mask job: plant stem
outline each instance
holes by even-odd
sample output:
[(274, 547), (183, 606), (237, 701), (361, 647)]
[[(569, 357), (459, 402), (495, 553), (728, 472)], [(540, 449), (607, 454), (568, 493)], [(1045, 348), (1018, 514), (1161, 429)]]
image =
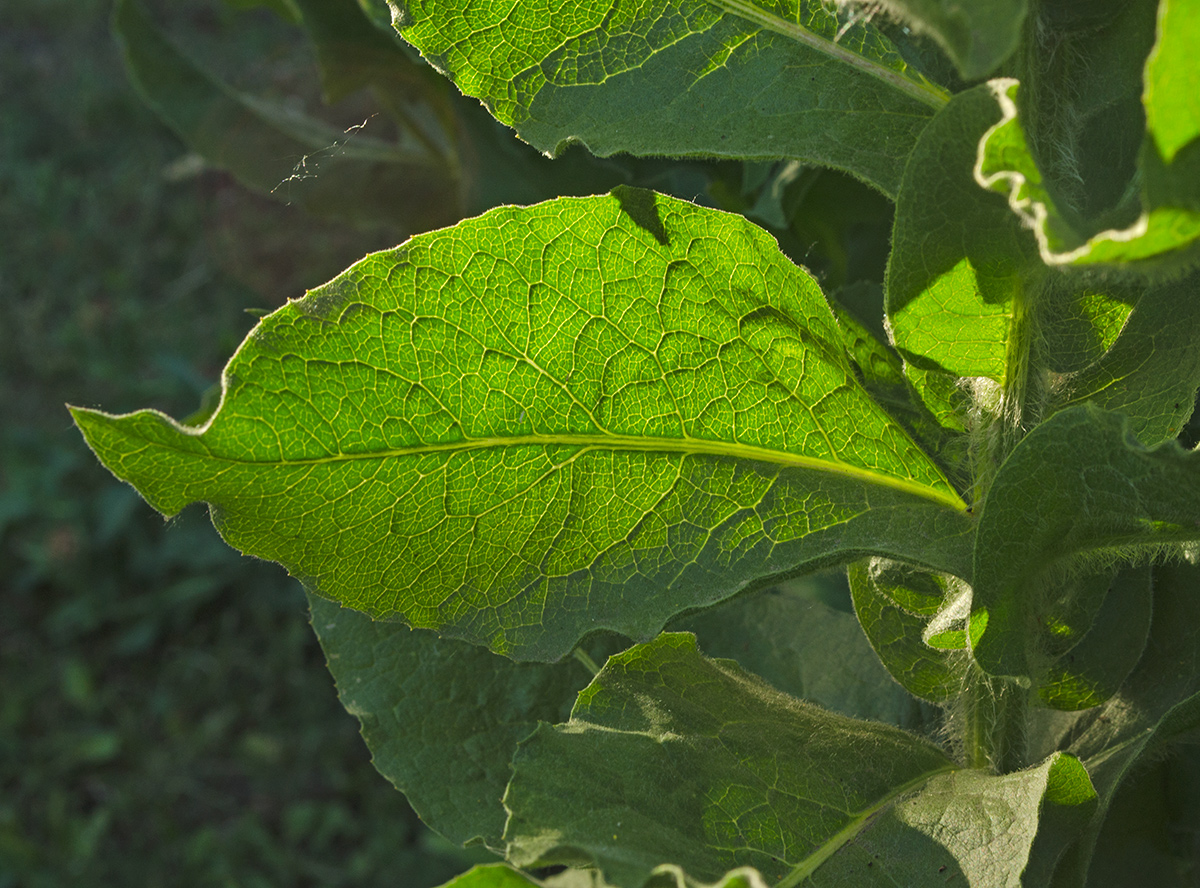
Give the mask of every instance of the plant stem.
[(968, 767), (987, 769), (1000, 774), (1017, 770), (1025, 765), (1026, 747), (1025, 733), (1028, 702), (1028, 691), (1012, 681), (988, 676), (976, 667), (972, 667), (970, 680), (962, 696), (965, 750)]

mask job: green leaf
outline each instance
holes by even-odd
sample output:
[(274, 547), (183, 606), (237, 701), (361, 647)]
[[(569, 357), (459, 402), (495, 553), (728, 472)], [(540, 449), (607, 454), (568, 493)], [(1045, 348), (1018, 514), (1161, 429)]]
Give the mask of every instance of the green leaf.
[(510, 859), (521, 865), (594, 863), (619, 888), (641, 888), (663, 863), (672, 863), (696, 881), (713, 879), (735, 866), (755, 866), (767, 885), (936, 885), (958, 876), (964, 884), (1017, 885), (1028, 864), (1040, 816), (1090, 809), (1095, 796), (1084, 770), (1073, 757), (1057, 754), (1036, 768), (1002, 777), (956, 768), (937, 747), (898, 729), (839, 716), (780, 694), (731, 663), (700, 656), (690, 635), (668, 635), (614, 657), (581, 696), (567, 725), (542, 727), (519, 747), (505, 804), (512, 811), (506, 833)]
[[(894, 679), (915, 697), (935, 703), (944, 703), (956, 698), (960, 692), (969, 662), (966, 656), (953, 654), (953, 649), (966, 647), (965, 630), (967, 614), (961, 592), (948, 595), (951, 580), (937, 575), (915, 571), (894, 562), (875, 559), (850, 565), (848, 573), (855, 609), (861, 627), (879, 659)], [(957, 626), (961, 638), (954, 645), (945, 636)], [(939, 610), (943, 616), (932, 632), (927, 632)], [(938, 633), (941, 637), (941, 646), (933, 644)]]
[(601, 157), (623, 152), (639, 155), (704, 156), (744, 159), (790, 158), (844, 169), (894, 195), (908, 153), (932, 112), (946, 102), (947, 94), (906, 64), (896, 46), (869, 22), (851, 23), (817, 0), (793, 0), (771, 6), (747, 0), (661, 0), (636, 6), (601, 0), (559, 8), (531, 0), (486, 0), (466, 6), (455, 0), (413, 0), (397, 3), (399, 33), (467, 94), (481, 99), (492, 114), (541, 151), (557, 153), (576, 140)]
[(780, 691), (850, 717), (872, 720), (926, 733), (938, 720), (938, 714), (917, 702), (887, 675), (853, 615), (836, 609), (795, 588), (795, 582), (751, 596), (741, 596), (721, 606), (673, 622), (671, 628), (696, 633), (701, 650), (708, 656), (733, 660)]
[(954, 0), (886, 0), (885, 7), (920, 32), (928, 33), (946, 51), (965, 79), (977, 79), (989, 75), (1016, 49), (1027, 10), (1026, 0), (975, 0), (969, 4)]
[[(1004, 118), (988, 131), (981, 143), (977, 178), (981, 185), (1006, 195), (1013, 211), (1033, 228), (1043, 261), (1050, 265), (1090, 265), (1100, 263), (1138, 263), (1149, 269), (1161, 266), (1173, 273), (1177, 264), (1194, 262), (1194, 250), (1186, 250), (1200, 235), (1200, 142), (1194, 140), (1169, 163), (1159, 155), (1155, 125), (1169, 134), (1167, 145), (1174, 148), (1174, 140), (1196, 128), (1200, 115), (1185, 106), (1188, 100), (1174, 90), (1175, 83), (1147, 68), (1146, 114), (1156, 121), (1148, 131), (1139, 162), (1143, 187), (1140, 212), (1128, 222), (1115, 210), (1121, 225), (1092, 233), (1086, 218), (1055, 199), (1051, 182), (1039, 167), (1018, 109), (1017, 86), (1013, 81), (998, 97)], [(1161, 33), (1155, 52), (1175, 44)], [(1177, 4), (1166, 0), (1161, 7), (1166, 17)], [(1194, 15), (1183, 2), (1178, 4), (1179, 16)], [(1186, 77), (1180, 79), (1186, 89)]]
[(996, 676), (1030, 676), (1032, 655), (1041, 644), (1045, 627), (1039, 624), (1039, 609), (1049, 571), (1056, 566), (1068, 568), (1090, 553), (1147, 551), (1147, 547), (1200, 538), (1200, 453), (1186, 452), (1172, 441), (1147, 449), (1131, 437), (1125, 417), (1087, 405), (1062, 411), (1030, 432), (1003, 464), (984, 504), (976, 537), (972, 622), (987, 621), (973, 652), (982, 669)]
[(390, 223), (409, 231), (443, 225), (458, 218), (458, 185), (443, 161), (416, 144), (389, 144), (338, 129), (233, 91), (186, 58), (159, 32), (137, 0), (117, 0), (113, 15), (113, 31), (122, 50), (129, 76), (155, 113), (210, 165), (226, 170), (246, 187), (298, 205), (315, 214), (368, 223)]
[(1009, 375), (1011, 341), (1025, 309), (1020, 297), (1029, 284), (1037, 247), (1001, 198), (980, 189), (974, 177), (978, 139), (1001, 116), (995, 98), (1011, 81), (997, 81), (957, 94), (922, 133), (905, 172), (897, 202), (892, 251), (886, 278), (886, 307), (894, 344), (911, 368), (910, 378), (935, 413), (945, 413), (944, 397), (932, 390), (931, 374), (947, 374), (951, 377), (986, 377), (1004, 385)]
[(538, 888), (544, 884), (520, 872), (505, 864), (476, 865), (470, 870), (446, 883), (440, 888)]
[[(1200, 284), (1200, 272), (1194, 272), (1182, 278), (1145, 288), (1111, 348), (1091, 365), (1058, 380), (1056, 396), (1051, 402), (1051, 411), (1087, 402), (1109, 410), (1122, 412), (1129, 417), (1131, 433), (1144, 444), (1152, 445), (1177, 437), (1192, 413), (1200, 376), (1200, 300), (1195, 297)], [(1122, 288), (1110, 287), (1110, 291), (1120, 298)]]
[(479, 647), (393, 622), (373, 621), (363, 614), (310, 595), (312, 623), (338, 687), (340, 701), (359, 721), (375, 767), (406, 796), (425, 823), (459, 845), (480, 840), (492, 849), (499, 849), (506, 815), (500, 801), (510, 776), (509, 763), (519, 741), (530, 735), (540, 721), (565, 721), (577, 694), (592, 677), (582, 664), (571, 659), (558, 664), (517, 664)]
[(1163, 162), (1171, 164), (1180, 152), (1200, 139), (1200, 67), (1196, 66), (1195, 50), (1200, 40), (1200, 8), (1194, 0), (1161, 0), (1158, 6), (1158, 39), (1146, 63), (1144, 95), (1148, 132)]
[(1083, 760), (1099, 794), (1099, 805), (1083, 836), (1068, 851), (1055, 874), (1054, 888), (1082, 888), (1087, 883), (1092, 856), (1112, 803), (1128, 777), (1143, 763), (1159, 757), (1170, 744), (1191, 736), (1200, 726), (1200, 597), (1195, 593), (1200, 585), (1200, 569), (1191, 563), (1157, 565), (1154, 569), (1154, 615), (1145, 655), (1121, 690), (1102, 706), (1092, 711), (1091, 721), (1078, 729), (1069, 749)]
[(519, 659), (559, 659), (586, 633), (606, 627), (635, 638), (651, 637), (672, 615), (719, 601), (768, 578), (878, 553), (953, 573), (969, 571), (970, 523), (963, 504), (934, 465), (858, 386), (817, 283), (786, 259), (766, 234), (739, 218), (647, 192), (622, 189), (610, 196), (556, 200), (528, 209), (506, 207), (371, 257), (260, 322), (225, 370), (222, 404), (202, 428), (185, 427), (152, 410), (119, 417), (77, 408), (75, 419), (101, 460), (166, 515), (200, 499), (211, 504), (215, 523), (231, 546), (284, 564), (316, 593), (370, 613), (479, 643)]

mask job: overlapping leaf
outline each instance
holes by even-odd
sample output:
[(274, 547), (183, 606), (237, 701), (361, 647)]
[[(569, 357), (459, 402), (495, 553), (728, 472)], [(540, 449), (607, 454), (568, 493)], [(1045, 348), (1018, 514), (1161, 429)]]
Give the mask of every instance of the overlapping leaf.
[[(1095, 152), (1096, 170), (1065, 169), (1039, 169), (1036, 146), (1031, 144), (1028, 124), (1018, 114), (1017, 87), (1012, 84), (1001, 97), (1004, 116), (980, 145), (979, 183), (1006, 194), (1011, 207), (1034, 228), (1043, 259), (1050, 264), (1141, 263), (1149, 267), (1195, 261), (1192, 246), (1200, 234), (1200, 109), (1196, 105), (1195, 64), (1190, 60), (1200, 16), (1195, 0), (1163, 0), (1158, 6), (1157, 40), (1144, 66), (1142, 102), (1147, 130), (1137, 162), (1141, 181), (1141, 211), (1126, 221), (1118, 208), (1114, 209), (1121, 225), (1096, 232), (1090, 229), (1088, 210), (1073, 205), (1085, 200), (1056, 194), (1056, 182), (1075, 176), (1082, 186), (1099, 193), (1114, 191), (1110, 201), (1120, 198), (1121, 176), (1113, 177), (1113, 167), (1123, 167), (1111, 150)], [(1101, 89), (1109, 70), (1119, 69), (1137, 41), (1131, 35), (1117, 32), (1092, 55), (1094, 75), (1088, 85), (1093, 98), (1104, 96)], [(1111, 140), (1132, 129), (1125, 120), (1125, 125), (1095, 131), (1096, 139)], [(1064, 85), (1049, 83), (1040, 92), (1055, 108), (1053, 94)], [(1100, 111), (1120, 106), (1115, 95), (1097, 106)], [(1080, 126), (1058, 113), (1058, 126)], [(1139, 17), (1141, 4), (1130, 4), (1128, 15)], [(1053, 141), (1053, 133), (1041, 139), (1043, 144)], [(1113, 88), (1127, 91), (1128, 83)], [(1112, 51), (1124, 44), (1124, 53)]]
[(222, 405), (203, 427), (189, 429), (152, 410), (117, 417), (76, 409), (76, 420), (101, 460), (166, 514), (206, 500), (225, 539), (243, 551), (282, 562), (315, 592), (380, 617), (396, 617), (524, 659), (558, 659), (589, 631), (607, 627), (634, 638), (648, 638), (678, 611), (714, 603), (763, 578), (877, 552), (957, 574), (968, 570), (970, 525), (963, 504), (932, 463), (858, 386), (817, 283), (783, 256), (769, 237), (742, 219), (640, 191), (620, 190), (612, 196), (554, 201), (529, 209), (504, 208), (364, 260), (334, 281), (263, 320), (226, 368)]
[(885, 0), (885, 7), (915, 28), (931, 35), (953, 60), (964, 78), (974, 79), (990, 75), (1016, 48), (1027, 9), (1027, 0), (975, 0), (969, 4), (954, 0)]
[(1069, 568), (1083, 554), (1120, 550), (1123, 554), (1159, 544), (1200, 539), (1200, 453), (1185, 451), (1172, 441), (1147, 449), (1130, 436), (1125, 417), (1090, 406), (1066, 409), (1037, 427), (1021, 442), (1001, 468), (984, 504), (976, 539), (971, 635), (980, 634), (972, 652), (982, 667), (993, 675), (1030, 676), (1032, 655), (1042, 643), (1039, 616), (1046, 573), (1056, 566)]
[(642, 888), (661, 864), (672, 862), (697, 881), (712, 880), (735, 866), (755, 866), (770, 885), (937, 885), (957, 876), (966, 884), (1017, 885), (1031, 864), (1039, 825), (1063, 815), (1074, 823), (1094, 805), (1095, 794), (1078, 760), (1057, 754), (1036, 768), (1002, 777), (956, 768), (937, 747), (893, 727), (838, 716), (778, 693), (729, 662), (700, 657), (691, 636), (670, 634), (614, 657), (581, 696), (568, 724), (541, 728), (518, 749), (506, 805), (512, 813), (506, 830), (510, 859), (521, 865), (593, 862), (619, 888)]
[(642, 155), (791, 158), (844, 169), (894, 195), (908, 152), (933, 111), (945, 103), (946, 94), (906, 64), (897, 48), (873, 25), (848, 22), (826, 4), (812, 0), (768, 4), (747, 0), (663, 0), (630, 6), (604, 0), (564, 5), (536, 0), (488, 0), (466, 6), (453, 0), (413, 0), (398, 4), (400, 33), (467, 94), (480, 98), (499, 120), (516, 128), (521, 137), (543, 151), (555, 152), (576, 140), (601, 157), (622, 151)]
[(344, 132), (314, 120), (232, 91), (186, 58), (163, 37), (136, 0), (119, 0), (114, 10), (113, 27), (124, 53), (128, 74), (155, 112), (195, 151), (211, 165), (228, 171), (247, 187), (299, 205), (312, 213), (370, 223), (390, 223), (411, 232), (458, 219), (458, 181), (442, 159), (416, 144), (391, 144)]

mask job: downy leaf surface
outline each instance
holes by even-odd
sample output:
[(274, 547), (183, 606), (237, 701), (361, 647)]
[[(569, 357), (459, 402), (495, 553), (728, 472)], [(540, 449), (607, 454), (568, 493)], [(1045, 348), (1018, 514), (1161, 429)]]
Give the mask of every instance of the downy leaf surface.
[[(1069, 171), (1057, 176), (1039, 168), (1026, 124), (1018, 113), (1017, 84), (1011, 84), (999, 98), (1004, 117), (981, 141), (977, 175), (981, 184), (1007, 195), (1011, 208), (1034, 228), (1043, 260), (1050, 265), (1086, 265), (1098, 263), (1140, 263), (1150, 269), (1163, 266), (1172, 271), (1180, 262), (1192, 263), (1195, 259), (1194, 243), (1200, 234), (1200, 109), (1195, 102), (1196, 76), (1190, 58), (1200, 26), (1200, 9), (1195, 0), (1163, 0), (1158, 5), (1157, 39), (1144, 66), (1142, 101), (1147, 130), (1137, 161), (1141, 182), (1141, 209), (1133, 218), (1099, 232), (1089, 230), (1088, 213), (1073, 205), (1084, 199), (1055, 196), (1054, 182), (1071, 176)], [(1114, 67), (1112, 53), (1096, 52), (1096, 65)], [(1098, 190), (1103, 184), (1087, 174), (1080, 180)], [(1115, 41), (1134, 44), (1133, 35), (1113, 35)], [(1050, 95), (1057, 85), (1048, 83), (1042, 93)], [(1111, 166), (1114, 158), (1105, 156), (1102, 161)], [(1129, 15), (1141, 15), (1131, 8)]]
[(490, 848), (500, 849), (506, 814), (500, 802), (510, 777), (509, 764), (518, 742), (531, 734), (540, 722), (565, 722), (577, 695), (592, 677), (588, 670), (573, 658), (557, 664), (519, 664), (467, 642), (439, 638), (429, 630), (414, 630), (395, 622), (374, 621), (364, 614), (310, 595), (311, 618), (344, 707), (358, 719), (375, 767), (404, 794), (425, 823), (455, 843), (465, 844), (480, 840)]
[(653, 636), (675, 613), (715, 603), (763, 579), (877, 553), (957, 574), (969, 571), (971, 525), (964, 505), (929, 458), (857, 385), (830, 311), (813, 279), (784, 258), (770, 237), (744, 220), (648, 192), (620, 189), (610, 196), (552, 201), (532, 208), (503, 208), (371, 257), (260, 322), (225, 370), (221, 406), (202, 427), (185, 427), (152, 410), (119, 417), (76, 408), (75, 419), (101, 460), (166, 515), (198, 500), (210, 502), (215, 523), (228, 543), (245, 552), (282, 562), (314, 592), (357, 609), (482, 644), (518, 659), (558, 660), (586, 633), (607, 627), (638, 640)]
[(1032, 652), (1039, 648), (1044, 627), (1039, 625), (1040, 583), (1054, 566), (1069, 570), (1082, 555), (1118, 550), (1127, 553), (1141, 547), (1200, 539), (1200, 453), (1184, 451), (1173, 441), (1147, 449), (1131, 436), (1124, 416), (1089, 406), (1066, 409), (1035, 428), (1015, 449), (1002, 466), (982, 508), (976, 539), (971, 633), (979, 637), (972, 650), (982, 669), (996, 676), (1030, 676)]
[(965, 79), (974, 80), (991, 74), (1016, 48), (1027, 10), (1027, 0), (977, 0), (965, 4), (957, 0), (885, 0), (884, 7), (920, 32), (929, 34), (945, 50)]
[(862, 20), (851, 22), (818, 0), (791, 0), (770, 4), (753, 0), (663, 0), (633, 6), (600, 0), (565, 5), (541, 0), (486, 0), (466, 6), (454, 0), (411, 0), (397, 4), (399, 33), (464, 92), (482, 100), (494, 116), (540, 150), (555, 153), (576, 140), (601, 157), (624, 151), (637, 155), (702, 156), (753, 159), (789, 158), (846, 170), (894, 196), (908, 154), (925, 123), (949, 96), (906, 63), (896, 46), (874, 26)]
[(185, 57), (159, 32), (138, 0), (117, 0), (113, 16), (113, 31), (122, 50), (130, 78), (151, 108), (193, 150), (209, 164), (227, 171), (249, 189), (297, 204), (313, 214), (369, 223), (390, 223), (408, 232), (443, 225), (458, 218), (458, 183), (441, 158), (430, 154), (416, 140), (394, 144), (344, 132), (311, 118), (236, 92)]
[(1059, 753), (1035, 768), (1001, 777), (957, 768), (938, 747), (893, 727), (838, 716), (781, 694), (729, 662), (702, 658), (689, 634), (667, 634), (612, 658), (580, 698), (567, 725), (542, 727), (519, 747), (505, 804), (512, 811), (506, 832), (509, 858), (523, 867), (557, 863), (597, 864), (607, 880), (622, 888), (642, 888), (661, 864), (671, 862), (694, 881), (712, 880), (735, 866), (754, 866), (768, 885), (939, 885), (956, 876), (966, 884), (1017, 885), (1029, 863), (1041, 810), (1051, 818), (1061, 811), (1089, 811), (1096, 796), (1080, 763)]
[(997, 81), (957, 94), (922, 133), (905, 174), (898, 197), (891, 255), (886, 276), (886, 308), (894, 344), (906, 361), (906, 372), (932, 411), (949, 427), (963, 427), (942, 393), (948, 377), (986, 377), (1003, 384), (1007, 378), (1011, 335), (1021, 308), (1017, 297), (1027, 285), (1037, 254), (1033, 240), (997, 195), (981, 190), (973, 175), (980, 136), (1000, 118), (994, 94), (1010, 81)]

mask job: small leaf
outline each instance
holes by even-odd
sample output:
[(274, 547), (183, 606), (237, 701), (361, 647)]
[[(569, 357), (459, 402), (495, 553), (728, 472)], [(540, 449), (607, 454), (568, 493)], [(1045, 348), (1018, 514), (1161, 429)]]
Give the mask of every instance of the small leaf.
[[(688, 635), (666, 635), (614, 657), (581, 696), (567, 725), (542, 727), (519, 747), (505, 804), (512, 811), (506, 833), (510, 858), (522, 866), (593, 862), (620, 888), (663, 885), (654, 877), (670, 864), (696, 882), (712, 880), (736, 866), (756, 868), (767, 885), (938, 885), (956, 877), (966, 884), (1017, 886), (1031, 859), (1040, 825), (1049, 821), (1081, 822), (1096, 801), (1083, 767), (1073, 757), (1056, 754), (1037, 767), (1003, 776), (955, 768), (938, 748), (897, 729), (835, 715), (777, 693), (728, 661), (703, 659)], [(1059, 842), (1074, 834), (1062, 828)], [(680, 877), (674, 885), (695, 884)]]
[(996, 676), (1030, 676), (1030, 655), (1041, 641), (1037, 615), (1040, 585), (1054, 565), (1069, 566), (1083, 554), (1087, 554), (1200, 539), (1200, 453), (1186, 452), (1172, 441), (1153, 448), (1142, 447), (1129, 434), (1126, 418), (1090, 406), (1066, 409), (1038, 426), (1018, 445), (1000, 469), (980, 515), (976, 541), (972, 621), (986, 617), (986, 627), (972, 653), (983, 669)]
[(749, 0), (659, 0), (638, 6), (596, 1), (557, 8), (535, 0), (489, 0), (465, 6), (455, 0), (412, 0), (397, 4), (399, 33), (467, 94), (481, 99), (492, 114), (541, 151), (557, 153), (570, 142), (581, 141), (591, 153), (604, 157), (623, 151), (637, 155), (703, 156), (745, 159), (789, 158), (843, 169), (894, 195), (909, 150), (931, 114), (947, 100), (946, 93), (907, 65), (897, 47), (871, 23), (849, 22), (823, 2), (792, 0), (772, 7)]
[(504, 864), (476, 865), (470, 870), (446, 883), (440, 888), (539, 888), (544, 884)]
[(888, 0), (885, 7), (920, 32), (928, 33), (948, 53), (965, 79), (977, 79), (992, 73), (1017, 47), (1026, 13), (1027, 0), (975, 0), (967, 4), (954, 0)]
[(503, 208), (372, 257), (260, 322), (225, 370), (223, 403), (202, 428), (184, 427), (151, 410), (120, 417), (76, 409), (77, 422), (100, 459), (165, 514), (204, 499), (226, 541), (245, 552), (282, 562), (316, 593), (383, 618), (396, 617), (524, 659), (558, 660), (589, 632), (606, 627), (633, 638), (651, 637), (676, 613), (715, 603), (768, 578), (878, 553), (953, 573), (969, 571), (970, 522), (963, 503), (931, 461), (857, 384), (831, 313), (815, 281), (785, 258), (768, 235), (739, 218), (642, 191), (622, 189), (610, 196), (556, 200), (528, 209)]
[(345, 708), (358, 718), (375, 767), (405, 795), (425, 823), (457, 844), (479, 841), (499, 850), (506, 815), (500, 801), (510, 777), (509, 763), (518, 742), (533, 732), (539, 721), (565, 721), (577, 694), (591, 679), (586, 669), (573, 659), (557, 664), (519, 664), (464, 642), (438, 638), (426, 630), (413, 630), (400, 623), (375, 621), (360, 613), (310, 595), (312, 621)]
[[(935, 703), (945, 703), (957, 697), (961, 690), (969, 661), (964, 655), (955, 656), (950, 650), (966, 646), (965, 632), (961, 629), (954, 645), (947, 636), (954, 630), (935, 632), (923, 641), (932, 616), (949, 604), (953, 608), (960, 595), (947, 602), (947, 579), (912, 570), (893, 562), (876, 559), (851, 564), (848, 573), (856, 614), (870, 644), (892, 677), (915, 697)], [(964, 609), (955, 619), (965, 628), (967, 613)]]
[(296, 204), (315, 214), (369, 223), (390, 223), (409, 231), (447, 224), (458, 217), (458, 184), (441, 159), (419, 148), (389, 144), (337, 129), (233, 91), (187, 59), (157, 30), (137, 0), (117, 0), (113, 15), (113, 28), (130, 77), (156, 114), (207, 162), (230, 173), (248, 188)]
[(892, 250), (886, 281), (887, 314), (895, 346), (915, 372), (908, 375), (935, 414), (944, 398), (931, 390), (930, 374), (947, 374), (951, 377), (986, 377), (1003, 384), (1007, 381), (1010, 340), (1024, 308), (1020, 298), (1036, 272), (1036, 246), (1000, 198), (979, 188), (973, 174), (978, 140), (1001, 116), (994, 96), (1011, 82), (997, 81), (957, 94), (924, 131), (911, 158), (898, 196)]

